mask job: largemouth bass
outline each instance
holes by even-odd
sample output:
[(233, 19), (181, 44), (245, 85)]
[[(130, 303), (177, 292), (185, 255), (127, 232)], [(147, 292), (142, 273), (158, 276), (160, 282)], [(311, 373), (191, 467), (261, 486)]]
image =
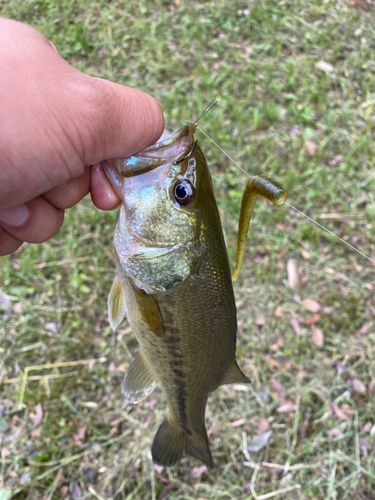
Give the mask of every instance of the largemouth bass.
[[(162, 137), (161, 141), (132, 157), (105, 161), (104, 168), (114, 188), (122, 201), (115, 228), (114, 242), (117, 273), (109, 295), (108, 309), (111, 326), (114, 330), (126, 315), (139, 344), (139, 349), (129, 367), (123, 383), (124, 396), (132, 403), (138, 403), (158, 385), (162, 386), (169, 412), (156, 434), (152, 446), (153, 461), (167, 467), (178, 462), (184, 453), (200, 460), (209, 467), (213, 466), (205, 424), (205, 409), (208, 395), (223, 384), (250, 382), (241, 371), (235, 359), (237, 319), (231, 275), (221, 224), (208, 167), (200, 147), (194, 141), (196, 122), (184, 127), (172, 136)], [(281, 187), (265, 178), (256, 177), (250, 181), (244, 195), (241, 213), (236, 271), (238, 275), (250, 219), (256, 198), (260, 194), (279, 204), (286, 200), (286, 194)]]

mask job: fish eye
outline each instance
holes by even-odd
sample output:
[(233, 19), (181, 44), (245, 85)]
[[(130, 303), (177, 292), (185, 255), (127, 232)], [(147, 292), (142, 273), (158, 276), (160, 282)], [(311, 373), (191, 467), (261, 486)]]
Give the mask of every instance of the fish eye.
[(173, 189), (173, 195), (176, 202), (180, 205), (185, 205), (189, 204), (192, 200), (194, 196), (194, 189), (190, 182), (184, 179), (183, 179), (176, 182)]

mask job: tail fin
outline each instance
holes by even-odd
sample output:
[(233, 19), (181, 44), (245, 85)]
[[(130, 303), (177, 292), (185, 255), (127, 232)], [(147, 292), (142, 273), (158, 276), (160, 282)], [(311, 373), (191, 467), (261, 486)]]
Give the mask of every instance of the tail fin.
[(165, 418), (158, 430), (155, 436), (151, 449), (153, 461), (158, 464), (166, 467), (174, 465), (181, 459), (183, 452), (201, 461), (210, 468), (213, 468), (213, 463), (209, 447), (207, 434), (204, 428), (202, 433), (193, 432), (192, 435), (185, 434), (176, 426)]

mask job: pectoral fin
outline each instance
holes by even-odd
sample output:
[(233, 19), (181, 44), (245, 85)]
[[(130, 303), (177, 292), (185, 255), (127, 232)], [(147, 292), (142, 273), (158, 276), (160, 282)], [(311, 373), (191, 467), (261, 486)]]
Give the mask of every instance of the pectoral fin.
[(137, 288), (138, 287), (133, 286), (134, 291), (138, 309), (144, 320), (153, 333), (157, 336), (161, 336), (164, 332), (164, 326), (161, 311), (157, 300), (155, 296), (151, 294), (148, 294), (142, 290)]
[(126, 314), (125, 301), (124, 292), (120, 281), (117, 275), (116, 275), (111, 288), (108, 298), (108, 314), (109, 322), (114, 332), (118, 326), (124, 318)]
[(239, 367), (236, 361), (237, 360), (234, 360), (231, 367), (229, 371), (224, 378), (220, 385), (223, 385), (235, 383), (241, 383), (246, 384), (250, 383), (250, 381), (243, 373)]
[(122, 386), (123, 393), (128, 400), (132, 403), (135, 404), (141, 401), (153, 391), (158, 384), (145, 358), (140, 351), (135, 356), (131, 362), (126, 373)]

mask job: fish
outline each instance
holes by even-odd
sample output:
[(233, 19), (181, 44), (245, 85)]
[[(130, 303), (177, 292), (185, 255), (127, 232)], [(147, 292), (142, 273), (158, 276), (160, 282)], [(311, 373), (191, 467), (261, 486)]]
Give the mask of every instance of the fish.
[[(209, 169), (202, 150), (194, 139), (198, 119), (170, 135), (163, 135), (157, 143), (128, 158), (113, 159), (103, 162), (104, 169), (121, 202), (115, 226), (114, 243), (116, 274), (108, 298), (108, 311), (109, 321), (114, 331), (126, 316), (138, 342), (138, 349), (127, 370), (122, 386), (123, 394), (131, 404), (139, 403), (159, 385), (165, 395), (168, 411), (154, 438), (151, 449), (153, 461), (163, 467), (178, 464), (184, 454), (197, 459), (211, 469), (213, 465), (205, 423), (205, 411), (208, 395), (224, 384), (251, 382), (238, 366), (235, 355), (237, 323), (235, 300), (230, 267), (221, 223)], [(233, 279), (238, 278), (251, 216), (257, 198), (260, 194), (277, 204), (282, 204), (288, 196), (280, 185), (264, 177), (255, 176), (247, 184), (242, 201), (238, 239), (237, 260)]]

